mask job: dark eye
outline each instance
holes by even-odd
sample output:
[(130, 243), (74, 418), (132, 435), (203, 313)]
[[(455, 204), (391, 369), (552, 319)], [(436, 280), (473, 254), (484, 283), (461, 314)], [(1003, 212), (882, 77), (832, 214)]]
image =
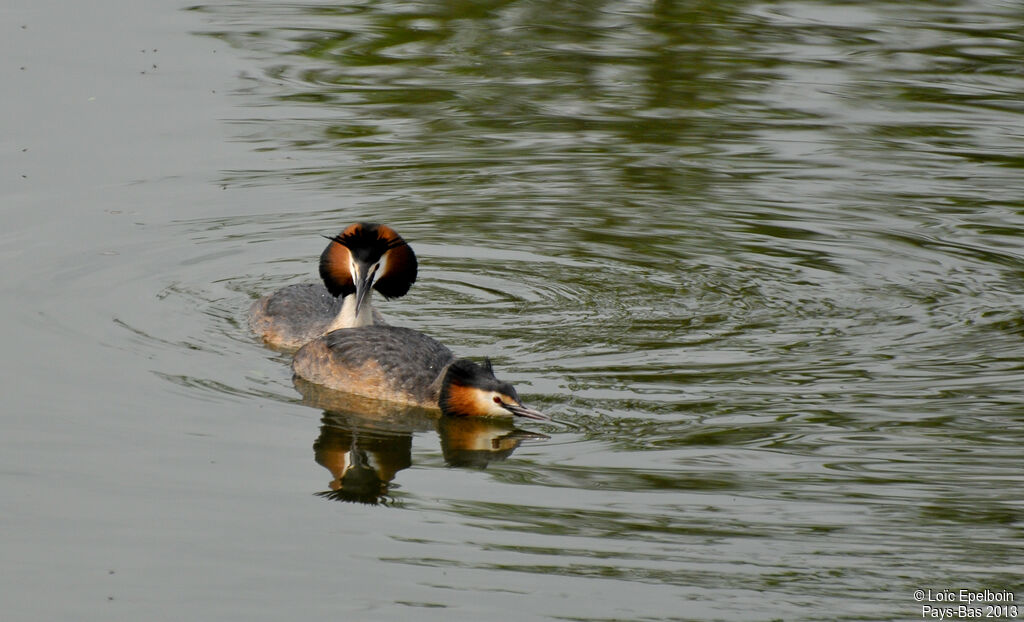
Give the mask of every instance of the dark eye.
[(502, 404), (502, 401), (500, 397), (496, 396), (494, 396), (493, 399), (494, 403), (499, 404), (499, 405)]

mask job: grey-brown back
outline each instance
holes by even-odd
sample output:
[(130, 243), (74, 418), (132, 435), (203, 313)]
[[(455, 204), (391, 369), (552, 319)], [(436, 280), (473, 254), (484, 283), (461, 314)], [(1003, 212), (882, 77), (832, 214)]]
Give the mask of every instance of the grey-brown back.
[(312, 342), (296, 353), (292, 369), (302, 378), (331, 388), (379, 398), (437, 408), (437, 401), (444, 372), (455, 357), (446, 346), (413, 329), (384, 325), (335, 330)]

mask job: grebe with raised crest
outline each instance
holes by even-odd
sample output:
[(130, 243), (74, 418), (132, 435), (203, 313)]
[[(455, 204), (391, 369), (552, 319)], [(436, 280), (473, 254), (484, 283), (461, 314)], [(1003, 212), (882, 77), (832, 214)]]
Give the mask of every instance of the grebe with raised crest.
[(416, 280), (418, 263), (414, 251), (395, 230), (385, 225), (361, 222), (349, 226), (331, 240), (320, 257), (319, 270), (323, 283), (304, 283), (287, 286), (256, 301), (249, 310), (249, 326), (267, 344), (280, 349), (295, 349), (333, 330), (385, 323), (372, 304), (371, 290), (375, 290), (388, 299), (404, 296)]

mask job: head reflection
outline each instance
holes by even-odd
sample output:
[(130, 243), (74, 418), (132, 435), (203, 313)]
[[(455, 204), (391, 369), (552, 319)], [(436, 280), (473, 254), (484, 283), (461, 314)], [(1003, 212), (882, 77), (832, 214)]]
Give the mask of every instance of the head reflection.
[(438, 420), (437, 428), (445, 461), (450, 466), (455, 467), (486, 468), (491, 462), (505, 460), (526, 440), (546, 440), (546, 435), (524, 431), (516, 428), (511, 420), (441, 416)]

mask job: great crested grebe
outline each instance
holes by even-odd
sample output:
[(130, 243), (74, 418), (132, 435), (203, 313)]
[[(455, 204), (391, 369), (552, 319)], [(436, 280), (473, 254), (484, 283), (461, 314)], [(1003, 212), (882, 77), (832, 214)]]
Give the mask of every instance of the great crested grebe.
[(256, 301), (249, 310), (249, 324), (253, 331), (271, 346), (283, 349), (294, 349), (333, 330), (384, 323), (372, 304), (371, 289), (375, 289), (387, 299), (401, 297), (407, 293), (417, 276), (417, 259), (411, 248), (395, 230), (385, 225), (361, 222), (349, 226), (331, 240), (320, 257), (319, 272), (324, 284), (306, 283), (287, 286)]
[(457, 359), (449, 349), (430, 337), (411, 329), (386, 325), (375, 325), (333, 331), (304, 345), (294, 356), (293, 371), (300, 378), (332, 389), (382, 400), (441, 410), (444, 415), (467, 416), (517, 416), (547, 421), (547, 416), (523, 405), (513, 386), (496, 378), (489, 360), (481, 366), (468, 359)]

